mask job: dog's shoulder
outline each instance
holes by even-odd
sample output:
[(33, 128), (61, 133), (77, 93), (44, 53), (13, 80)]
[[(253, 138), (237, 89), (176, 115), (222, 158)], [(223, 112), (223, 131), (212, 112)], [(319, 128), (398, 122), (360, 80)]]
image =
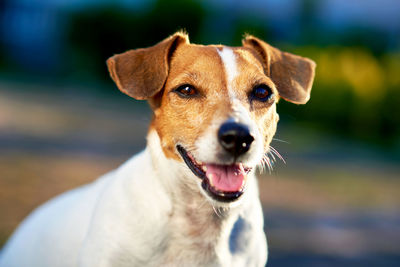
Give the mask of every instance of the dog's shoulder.
[[(171, 209), (170, 199), (161, 185), (152, 166), (148, 150), (146, 149), (130, 159), (110, 174), (112, 178), (99, 197), (92, 221), (80, 254), (80, 262), (82, 266), (100, 266), (104, 260), (111, 262), (113, 266), (120, 266), (121, 262), (128, 262), (135, 266), (140, 266), (147, 262), (154, 260), (152, 252), (157, 251), (164, 245), (166, 236), (164, 229), (168, 223), (169, 214)], [(123, 248), (124, 253), (119, 252)]]

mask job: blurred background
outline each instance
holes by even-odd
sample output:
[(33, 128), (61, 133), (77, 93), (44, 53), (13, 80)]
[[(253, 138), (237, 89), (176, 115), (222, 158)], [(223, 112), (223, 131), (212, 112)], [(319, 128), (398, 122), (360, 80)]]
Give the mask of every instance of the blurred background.
[(281, 118), (273, 145), (284, 157), (287, 163), (277, 162), (273, 171), (260, 176), (261, 195), (265, 216), (265, 228), (269, 241), (269, 266), (400, 266), (400, 2), (396, 0), (249, 0), (245, 1), (211, 0), (85, 0), (0, 0), (0, 248), (23, 218), (39, 204), (68, 189), (92, 181), (100, 175), (116, 167), (145, 146), (145, 136), (152, 113), (145, 102), (136, 101), (119, 92), (107, 73), (105, 59), (128, 49), (150, 46), (181, 29), (188, 31), (192, 43), (239, 45), (244, 32), (251, 33), (283, 50), (312, 58), (318, 65), (311, 99), (307, 105), (299, 106), (282, 101), (277, 105)]

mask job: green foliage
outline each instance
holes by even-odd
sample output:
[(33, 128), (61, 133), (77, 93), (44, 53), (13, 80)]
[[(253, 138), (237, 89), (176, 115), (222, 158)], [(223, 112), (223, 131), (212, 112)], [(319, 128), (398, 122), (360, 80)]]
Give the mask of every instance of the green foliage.
[(256, 36), (261, 39), (266, 40), (271, 35), (268, 26), (262, 18), (252, 15), (251, 16), (247, 15), (242, 15), (235, 21), (234, 30), (234, 35), (232, 44), (235, 45), (239, 46), (241, 45), (241, 41), (245, 33), (246, 34), (250, 34)]
[(297, 47), (292, 52), (314, 59), (318, 65), (311, 99), (305, 107), (284, 103), (280, 103), (280, 111), (284, 113), (295, 114), (298, 121), (306, 121), (311, 122), (318, 127), (330, 130), (340, 134), (348, 135), (368, 141), (390, 146), (397, 142), (400, 135), (400, 91), (400, 62), (398, 54), (388, 53), (378, 57), (368, 50), (362, 47), (336, 47), (323, 48), (317, 47)]
[(196, 1), (172, 0), (174, 1), (159, 0), (150, 9), (139, 12), (135, 12), (115, 7), (108, 7), (95, 10), (85, 11), (73, 15), (69, 26), (68, 41), (71, 47), (72, 61), (69, 65), (74, 67), (70, 70), (79, 76), (90, 75), (96, 78), (105, 79), (109, 80), (106, 72), (105, 63), (106, 59), (114, 54), (123, 52), (129, 49), (140, 47), (145, 47), (156, 43), (165, 38), (176, 31), (183, 29), (189, 32), (192, 39), (197, 39), (204, 16), (204, 11), (202, 6)]

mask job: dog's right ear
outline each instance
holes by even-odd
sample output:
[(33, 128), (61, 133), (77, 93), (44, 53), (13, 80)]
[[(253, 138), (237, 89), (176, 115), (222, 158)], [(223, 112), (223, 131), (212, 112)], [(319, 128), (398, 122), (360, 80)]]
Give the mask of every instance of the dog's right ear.
[(169, 63), (170, 58), (178, 45), (182, 43), (190, 43), (187, 34), (180, 32), (178, 32), (173, 35), (153, 46), (148, 48), (130, 50), (124, 53), (115, 55), (108, 59), (107, 62), (108, 69), (113, 80), (122, 92), (138, 100), (148, 99), (157, 94), (163, 87), (168, 75)]

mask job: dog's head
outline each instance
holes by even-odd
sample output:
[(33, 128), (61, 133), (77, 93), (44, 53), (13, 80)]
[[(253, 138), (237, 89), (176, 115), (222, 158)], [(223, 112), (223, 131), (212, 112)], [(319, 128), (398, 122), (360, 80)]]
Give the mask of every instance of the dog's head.
[(281, 98), (294, 103), (303, 104), (308, 101), (314, 76), (315, 63), (309, 59), (283, 52), (252, 36), (246, 36), (241, 47), (228, 47), (220, 45), (207, 46), (190, 44), (186, 34), (177, 33), (149, 48), (132, 50), (111, 57), (107, 62), (111, 76), (121, 91), (134, 98), (148, 100), (154, 111), (152, 126), (158, 134), (163, 152), (167, 158), (180, 162), (184, 172), (190, 169), (194, 181), (200, 185), (200, 190), (214, 201), (221, 202), (234, 202), (244, 193), (248, 173), (264, 160), (276, 128), (279, 117), (276, 111), (276, 103)]

